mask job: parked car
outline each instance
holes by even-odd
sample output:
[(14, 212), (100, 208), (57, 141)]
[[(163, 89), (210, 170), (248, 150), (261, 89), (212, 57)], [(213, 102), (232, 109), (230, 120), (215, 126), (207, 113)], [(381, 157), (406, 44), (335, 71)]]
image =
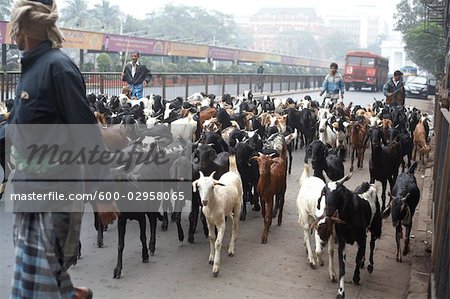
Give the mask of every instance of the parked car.
[(430, 95), (435, 95), (435, 89), (436, 81), (435, 79), (419, 76), (408, 76), (405, 80), (405, 92), (407, 97), (411, 97), (426, 98)]

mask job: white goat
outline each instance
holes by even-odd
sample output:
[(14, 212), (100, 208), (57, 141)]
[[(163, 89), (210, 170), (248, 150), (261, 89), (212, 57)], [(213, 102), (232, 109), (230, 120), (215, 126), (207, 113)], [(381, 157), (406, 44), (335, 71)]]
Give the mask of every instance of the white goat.
[(321, 118), (319, 124), (319, 140), (323, 142), (324, 144), (328, 144), (334, 148), (336, 148), (337, 142), (337, 133), (334, 131), (329, 123), (329, 119), (325, 118)]
[(174, 139), (174, 140), (181, 139), (185, 142), (191, 142), (195, 141), (195, 134), (197, 127), (197, 123), (193, 118), (193, 113), (189, 112), (187, 116), (183, 118), (178, 119), (174, 121), (170, 124), (170, 131)]
[[(238, 235), (238, 227), (242, 202), (243, 190), (241, 179), (236, 164), (236, 158), (233, 154), (229, 158), (229, 172), (224, 173), (218, 181), (213, 178), (214, 172), (206, 178), (200, 170), (200, 178), (192, 183), (194, 193), (198, 188), (203, 207), (202, 210), (208, 223), (210, 247), (209, 263), (213, 265), (213, 276), (217, 277), (219, 272), (220, 260), (220, 255), (224, 233), (226, 228), (225, 219), (228, 215), (232, 222), (231, 238), (228, 251), (229, 256), (234, 256), (236, 239)], [(216, 239), (215, 232), (215, 226), (218, 232)]]
[[(297, 206), (299, 215), (298, 222), (303, 228), (304, 232), (304, 242), (308, 255), (309, 264), (313, 269), (318, 263), (323, 267), (322, 250), (326, 240), (322, 240), (318, 233), (318, 231), (314, 229), (315, 241), (315, 254), (312, 252), (310, 236), (312, 230), (317, 223), (323, 222), (327, 219), (321, 219), (324, 214), (325, 202), (325, 198), (319, 202), (319, 199), (323, 196), (322, 191), (325, 186), (325, 182), (321, 179), (317, 177), (311, 176), (309, 165), (305, 163), (304, 170), (300, 178), (300, 183), (301, 187), (298, 194), (297, 201)], [(333, 260), (334, 250), (333, 237), (329, 236), (328, 241), (329, 275), (331, 281), (336, 282), (336, 275)], [(331, 235), (329, 231), (327, 235)]]

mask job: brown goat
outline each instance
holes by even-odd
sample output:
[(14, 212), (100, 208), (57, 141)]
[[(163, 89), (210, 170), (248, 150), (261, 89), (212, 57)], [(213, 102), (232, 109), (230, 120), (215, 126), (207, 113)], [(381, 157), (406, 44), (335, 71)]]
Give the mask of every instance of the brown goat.
[(348, 130), (349, 130), (350, 135), (351, 157), (351, 163), (350, 172), (353, 172), (353, 167), (355, 151), (357, 158), (357, 165), (358, 169), (363, 169), (364, 154), (367, 147), (364, 143), (366, 134), (366, 130), (365, 125), (357, 122), (352, 122), (349, 126)]
[(260, 201), (262, 213), (264, 220), (264, 228), (261, 240), (263, 244), (267, 243), (268, 234), (272, 221), (273, 200), (275, 194), (276, 200), (279, 204), (278, 225), (281, 225), (286, 187), (286, 146), (284, 144), (280, 157), (274, 158), (270, 155), (265, 155), (260, 153), (259, 157), (254, 157), (258, 162), (260, 176), (258, 181), (257, 190), (260, 196)]
[(420, 159), (421, 161), (423, 166), (425, 167), (425, 156), (428, 158), (431, 148), (427, 145), (426, 141), (425, 128), (423, 122), (423, 120), (420, 120), (418, 124), (417, 124), (413, 133), (414, 138), (413, 159), (414, 160), (416, 160), (416, 154), (418, 150), (419, 152)]
[(207, 120), (217, 116), (217, 109), (213, 108), (207, 108), (199, 112), (200, 125), (203, 127), (203, 123)]

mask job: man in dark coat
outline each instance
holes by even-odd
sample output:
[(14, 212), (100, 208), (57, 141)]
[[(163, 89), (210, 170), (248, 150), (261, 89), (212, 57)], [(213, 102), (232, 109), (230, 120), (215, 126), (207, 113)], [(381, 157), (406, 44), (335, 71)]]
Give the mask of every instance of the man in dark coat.
[(383, 92), (386, 97), (386, 104), (395, 106), (398, 105), (404, 105), (405, 101), (406, 94), (405, 93), (404, 84), (402, 78), (403, 73), (401, 71), (397, 70), (394, 73), (394, 77), (388, 80), (388, 82), (384, 85)]
[[(73, 145), (83, 146), (84, 141), (88, 146), (91, 140), (80, 141), (82, 136), (91, 134), (95, 136), (100, 148), (105, 148), (99, 127), (86, 99), (86, 89), (83, 77), (78, 68), (71, 59), (60, 50), (64, 41), (62, 33), (56, 24), (58, 16), (55, 0), (17, 0), (11, 12), (11, 36), (23, 52), (21, 60), (21, 76), (16, 91), (14, 106), (8, 119), (7, 138), (12, 143), (11, 154), (15, 169), (11, 179), (13, 191), (10, 196), (21, 194), (42, 197), (56, 191), (64, 193), (70, 184), (64, 182), (65, 177), (75, 173), (74, 190), (78, 194), (91, 191), (97, 187), (85, 183), (85, 170), (88, 163), (78, 164), (80, 160), (75, 158), (71, 168), (63, 166), (62, 161), (50, 162), (47, 154), (28, 159), (26, 144), (53, 145), (53, 140), (58, 139), (60, 147), (67, 153), (66, 149)], [(92, 291), (85, 287), (74, 287), (68, 272), (69, 267), (75, 263), (78, 256), (79, 239), (83, 212), (83, 201), (61, 200), (51, 201), (44, 198), (42, 201), (32, 201), (14, 202), (14, 220), (13, 235), (15, 250), (14, 273), (10, 298), (92, 298)], [(110, 223), (117, 217), (115, 204), (95, 201), (101, 219), (104, 224)], [(54, 130), (74, 127), (74, 134), (78, 130), (77, 136), (51, 134)], [(99, 179), (109, 178), (109, 167), (94, 167)], [(44, 176), (52, 180), (39, 180)], [(48, 130), (39, 130), (45, 126)], [(89, 130), (81, 130), (87, 126)]]
[(143, 89), (147, 86), (151, 79), (152, 75), (145, 65), (141, 64), (138, 60), (140, 55), (138, 51), (133, 51), (131, 54), (131, 61), (125, 66), (124, 71), (122, 75), (122, 80), (127, 82), (131, 91), (131, 96), (139, 99), (143, 97)]

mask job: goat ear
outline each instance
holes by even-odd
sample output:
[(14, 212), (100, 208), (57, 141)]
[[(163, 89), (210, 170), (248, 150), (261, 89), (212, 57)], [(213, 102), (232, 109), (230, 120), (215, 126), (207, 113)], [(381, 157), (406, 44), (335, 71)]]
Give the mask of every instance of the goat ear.
[(328, 184), (331, 180), (327, 175), (325, 171), (323, 169), (322, 174), (325, 180), (325, 183)]
[(322, 198), (325, 194), (325, 187), (324, 187), (321, 192), (321, 194), (319, 198), (318, 199), (317, 205), (317, 209), (320, 210), (321, 202)]
[(197, 188), (198, 180), (197, 180), (193, 182), (192, 181), (192, 186), (194, 194), (197, 190)]

